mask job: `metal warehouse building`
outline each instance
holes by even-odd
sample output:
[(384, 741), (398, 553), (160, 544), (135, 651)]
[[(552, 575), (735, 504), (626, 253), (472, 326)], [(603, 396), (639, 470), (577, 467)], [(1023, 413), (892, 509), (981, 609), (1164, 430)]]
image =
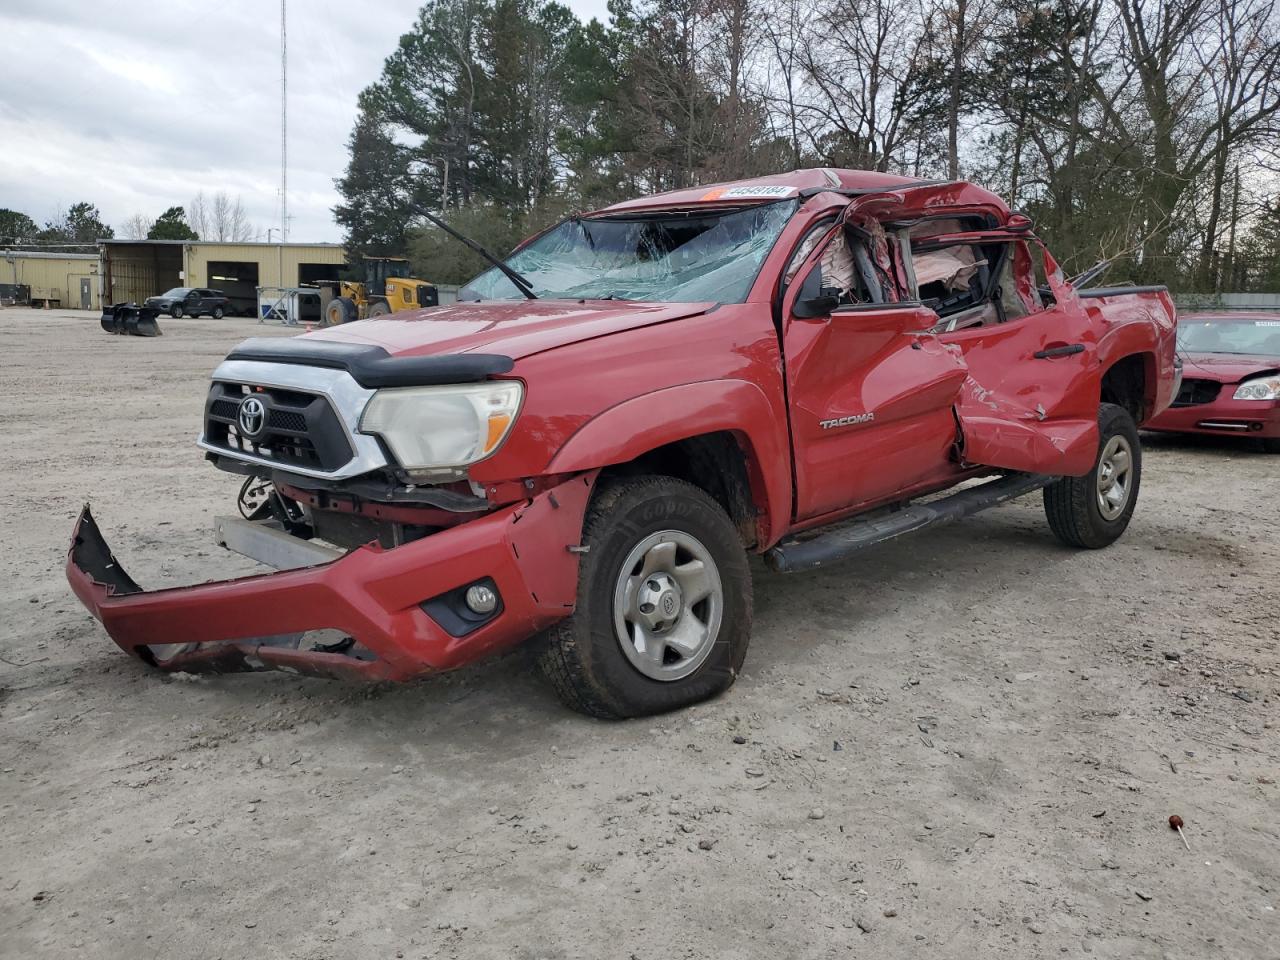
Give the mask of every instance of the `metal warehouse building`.
[(77, 309), (97, 309), (99, 305), (99, 257), (94, 254), (78, 254), (8, 250), (0, 250), (0, 301), (30, 303)]
[(188, 242), (151, 240), (99, 240), (102, 300), (109, 303), (138, 302), (175, 287), (204, 287), (222, 290), (242, 313), (256, 312), (256, 287), (295, 287), (338, 276), (346, 261), (344, 248), (337, 244)]

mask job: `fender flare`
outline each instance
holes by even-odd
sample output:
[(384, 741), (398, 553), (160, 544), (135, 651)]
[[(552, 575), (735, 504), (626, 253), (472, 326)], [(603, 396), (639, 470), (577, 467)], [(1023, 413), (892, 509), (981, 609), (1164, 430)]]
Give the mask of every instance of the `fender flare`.
[(1124, 295), (1113, 293), (1117, 300), (1107, 301), (1105, 310), (1094, 298), (1084, 298), (1080, 304), (1084, 309), (1101, 314), (1108, 322), (1106, 331), (1100, 336), (1096, 348), (1101, 377), (1116, 364), (1132, 356), (1142, 356), (1146, 381), (1144, 402), (1150, 415), (1168, 406), (1174, 398), (1172, 391), (1175, 382), (1176, 322), (1162, 324), (1157, 316), (1162, 311), (1170, 318), (1176, 317), (1176, 310), (1166, 289), (1160, 288), (1154, 290), (1124, 288)]
[(626, 400), (605, 410), (579, 428), (552, 457), (546, 472), (552, 474), (574, 473), (627, 462), (665, 445), (709, 433), (725, 431), (734, 434), (744, 450), (753, 499), (760, 513), (759, 550), (779, 539), (789, 521), (792, 496), (791, 463), (786, 431), (774, 428), (786, 411), (776, 411), (762, 390), (752, 382), (736, 379), (720, 379), (683, 384), (664, 388)]
[(1120, 330), (1108, 334), (1099, 344), (1099, 374), (1101, 383), (1117, 365), (1134, 358), (1140, 359), (1143, 366), (1143, 391), (1142, 404), (1148, 419), (1171, 402), (1173, 398), (1172, 393), (1166, 398), (1161, 397), (1161, 390), (1171, 389), (1174, 380), (1172, 362), (1167, 371), (1162, 368), (1157, 346), (1149, 338), (1138, 333)]

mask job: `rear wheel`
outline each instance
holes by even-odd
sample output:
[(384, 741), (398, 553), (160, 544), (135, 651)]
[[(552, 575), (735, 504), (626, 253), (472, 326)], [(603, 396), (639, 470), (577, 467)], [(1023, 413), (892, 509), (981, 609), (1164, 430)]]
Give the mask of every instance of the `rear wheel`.
[(182, 317), (184, 313), (184, 307), (180, 304), (174, 304), (171, 308), (171, 318), (178, 319)]
[(1092, 472), (1082, 477), (1066, 477), (1044, 488), (1044, 506), (1050, 528), (1061, 541), (1073, 547), (1096, 549), (1107, 546), (1116, 540), (1128, 526), (1137, 501), (1141, 476), (1141, 448), (1136, 426), (1131, 415), (1123, 407), (1103, 403), (1099, 411), (1100, 452)]
[(667, 477), (651, 476), (605, 482), (594, 496), (584, 524), (583, 543), (590, 550), (582, 557), (575, 613), (549, 630), (539, 664), (567, 706), (593, 716), (616, 719), (660, 713), (712, 698), (732, 685), (746, 656), (752, 615), (751, 578), (744, 549), (734, 526), (721, 507), (702, 490), (686, 482)]
[(216, 306), (213, 310), (211, 314), (214, 320), (222, 319), (224, 315), (224, 309), (220, 306)]
[(370, 307), (366, 315), (371, 318), (386, 315), (392, 312), (388, 302), (385, 300), (376, 300)]

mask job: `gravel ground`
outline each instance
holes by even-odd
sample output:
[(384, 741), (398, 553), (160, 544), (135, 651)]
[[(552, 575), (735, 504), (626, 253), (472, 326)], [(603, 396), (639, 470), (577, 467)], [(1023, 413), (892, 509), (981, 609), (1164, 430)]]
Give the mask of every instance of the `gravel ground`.
[[(1105, 552), (1071, 552), (1052, 540), (1035, 497), (815, 574), (779, 578), (756, 565), (756, 628), (744, 675), (726, 697), (677, 714), (625, 724), (594, 722), (563, 710), (537, 676), (528, 650), (451, 675), (406, 686), (359, 687), (280, 674), (185, 680), (154, 673), (122, 655), (72, 597), (61, 570), (74, 514), (87, 499), (123, 564), (142, 585), (160, 587), (243, 573), (249, 565), (211, 546), (211, 518), (232, 508), (237, 481), (205, 464), (194, 446), (208, 371), (242, 336), (286, 331), (241, 320), (163, 321), (163, 339), (111, 338), (87, 314), (0, 310), (3, 542), (0, 610), (0, 957), (619, 958), (954, 957), (1259, 958), (1280, 956), (1280, 738), (1274, 725), (1280, 692), (1280, 504), (1275, 482), (1280, 461), (1247, 446), (1159, 439), (1149, 443), (1140, 506), (1127, 536)], [(1190, 853), (1165, 823), (1174, 812), (1184, 818)]]

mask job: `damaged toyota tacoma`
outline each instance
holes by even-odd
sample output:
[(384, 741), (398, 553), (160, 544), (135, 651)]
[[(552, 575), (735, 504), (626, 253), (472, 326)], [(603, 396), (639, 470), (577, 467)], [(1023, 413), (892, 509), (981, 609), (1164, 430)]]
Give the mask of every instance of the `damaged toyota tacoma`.
[(1073, 288), (1035, 234), (1032, 222), (979, 186), (848, 170), (816, 169), (641, 198), (564, 220), (529, 240), (463, 288), (458, 303), (359, 321), (292, 338), (246, 340), (213, 373), (199, 445), (217, 468), (246, 476), (261, 496), (249, 517), (218, 520), (218, 541), (278, 569), (264, 575), (144, 592), (115, 560), (86, 506), (77, 523), (65, 570), (76, 594), (123, 650), (163, 671), (226, 672), (277, 668), (312, 675), (402, 680), (457, 668), (536, 636), (542, 668), (568, 706), (612, 719), (666, 711), (713, 696), (732, 685), (744, 662), (752, 620), (752, 552), (776, 572), (806, 571), (1040, 489), (1051, 532), (1073, 548), (1103, 548), (1125, 531), (1138, 497), (1142, 462), (1137, 427), (1167, 408), (1178, 389), (1175, 310), (1164, 287)]

